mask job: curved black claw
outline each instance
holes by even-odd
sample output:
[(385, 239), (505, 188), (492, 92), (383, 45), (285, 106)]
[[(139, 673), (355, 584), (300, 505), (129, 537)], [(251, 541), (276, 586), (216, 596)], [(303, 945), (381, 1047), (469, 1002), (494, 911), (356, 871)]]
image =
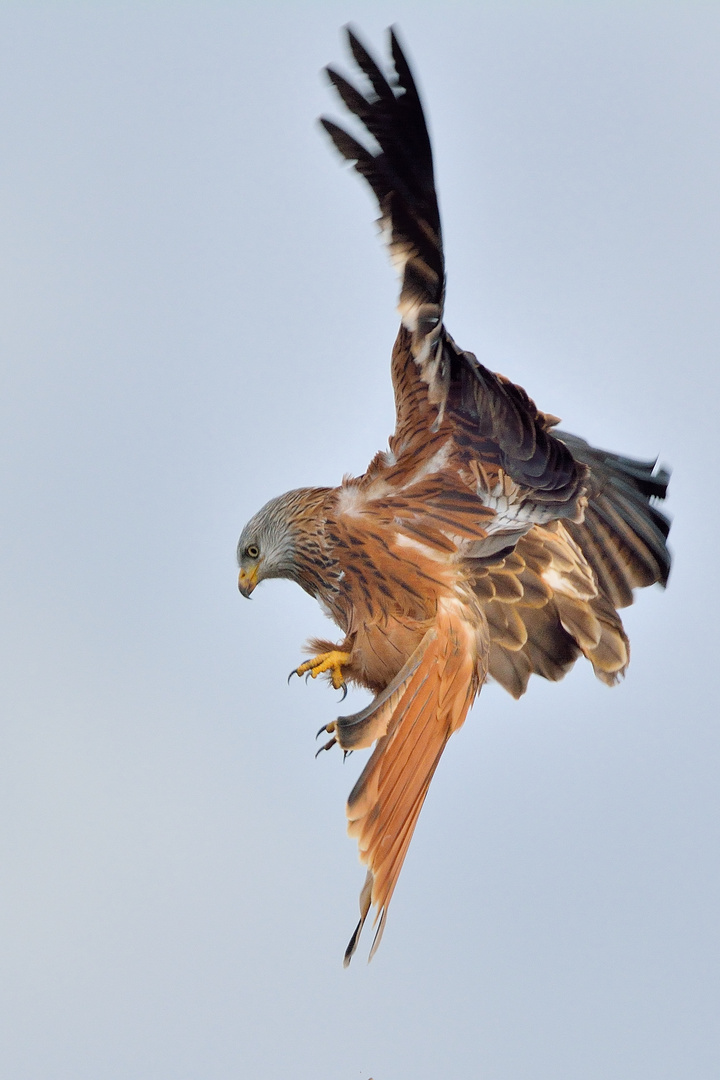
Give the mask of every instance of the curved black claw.
[(335, 727), (335, 723), (331, 722), (322, 726), (321, 727), (316, 734), (315, 739), (319, 738), (319, 737), (323, 732), (330, 733), (334, 731)]
[(340, 688), (338, 688), (342, 690), (342, 696), (340, 699), (340, 704), (344, 701), (347, 695), (347, 685), (343, 681)]
[[(297, 668), (292, 670), (288, 676), (287, 680), (288, 686), (293, 676), (297, 675), (299, 678), (300, 672)], [(311, 676), (313, 671), (309, 670), (305, 674), (305, 681), (306, 683)]]
[(315, 755), (315, 759), (324, 751), (330, 750), (336, 743), (336, 739), (334, 735), (329, 741), (319, 748)]

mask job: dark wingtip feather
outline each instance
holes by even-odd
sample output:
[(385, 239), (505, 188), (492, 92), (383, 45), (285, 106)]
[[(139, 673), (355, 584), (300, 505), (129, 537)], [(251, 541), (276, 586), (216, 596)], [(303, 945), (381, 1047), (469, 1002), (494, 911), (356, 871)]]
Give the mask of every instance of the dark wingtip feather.
[(407, 59), (398, 35), (397, 27), (393, 25), (389, 29), (391, 55), (398, 78), (398, 85), (401, 87), (419, 103), (419, 94)]
[(368, 102), (347, 79), (329, 65), (324, 70), (328, 79), (349, 111), (362, 118), (363, 114), (368, 111)]
[(345, 28), (351, 53), (358, 65), (370, 81), (374, 91), (379, 99), (389, 101), (394, 101), (394, 94), (386, 78), (370, 53), (360, 39), (357, 32), (348, 24)]
[(332, 141), (337, 150), (349, 162), (360, 162), (369, 160), (373, 157), (366, 148), (337, 124), (325, 117), (320, 117), (319, 122)]

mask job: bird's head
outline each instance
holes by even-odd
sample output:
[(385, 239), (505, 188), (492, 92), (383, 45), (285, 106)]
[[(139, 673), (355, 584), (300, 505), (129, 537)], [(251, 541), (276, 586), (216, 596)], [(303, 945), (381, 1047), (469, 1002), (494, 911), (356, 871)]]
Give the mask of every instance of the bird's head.
[(245, 526), (238, 542), (237, 555), (239, 570), (238, 587), (243, 596), (249, 597), (259, 582), (269, 578), (289, 578), (308, 588), (303, 574), (304, 554), (308, 534), (313, 534), (316, 521), (317, 494), (324, 494), (325, 489), (306, 488), (288, 492), (268, 502)]

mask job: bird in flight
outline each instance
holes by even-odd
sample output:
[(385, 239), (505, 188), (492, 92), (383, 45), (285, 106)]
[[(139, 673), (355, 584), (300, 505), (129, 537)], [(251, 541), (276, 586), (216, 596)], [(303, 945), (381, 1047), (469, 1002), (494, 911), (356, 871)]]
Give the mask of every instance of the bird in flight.
[(594, 448), (582, 439), (558, 429), (558, 418), (540, 411), (522, 387), (491, 371), (455, 343), (442, 322), (445, 285), (443, 248), (430, 142), (418, 91), (394, 29), (389, 32), (393, 71), (387, 77), (354, 33), (348, 29), (349, 50), (364, 79), (362, 92), (330, 66), (326, 74), (344, 105), (372, 137), (368, 147), (327, 118), (320, 121), (339, 152), (368, 183), (378, 202), (382, 235), (400, 279), (400, 326), (390, 361), (396, 408), (396, 430), (361, 477), (346, 477), (338, 487), (295, 489), (268, 502), (244, 527), (238, 544), (239, 590), (247, 598), (264, 578), (288, 578), (314, 597), (343, 633), (341, 642), (311, 640), (312, 658), (297, 668), (297, 674), (326, 675), (336, 689), (350, 682), (367, 688), (374, 697), (362, 711), (330, 721), (324, 730), (344, 752), (375, 746), (347, 801), (348, 832), (356, 838), (368, 873), (360, 895), (360, 919), (344, 955), (349, 963), (371, 906), (375, 909), (376, 932), (370, 958), (379, 944), (390, 903), (427, 791), (448, 739), (461, 726), (483, 683), (491, 677), (517, 698), (525, 692), (531, 673), (556, 682), (584, 655), (601, 681), (613, 686), (627, 669), (630, 646), (617, 610), (632, 603), (633, 589), (667, 581), (671, 561), (666, 544), (669, 522), (652, 500), (665, 498), (669, 473), (649, 463)]

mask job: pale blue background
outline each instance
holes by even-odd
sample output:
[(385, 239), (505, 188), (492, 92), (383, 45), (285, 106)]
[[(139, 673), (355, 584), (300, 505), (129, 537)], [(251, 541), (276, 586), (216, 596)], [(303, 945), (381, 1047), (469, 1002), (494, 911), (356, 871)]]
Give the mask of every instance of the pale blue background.
[[(439, 1080), (711, 1080), (720, 1075), (718, 967), (718, 393), (720, 193), (720, 8), (714, 3), (402, 3), (3, 4), (0, 10), (0, 304), (3, 618), (0, 683), (0, 1075), (11, 1080)], [(288, 583), (269, 583), (248, 604), (237, 595), (234, 547), (242, 523), (272, 494), (361, 471), (393, 427), (388, 358), (396, 327), (394, 278), (373, 232), (374, 207), (316, 130), (315, 116), (336, 109), (318, 73), (325, 62), (346, 63), (337, 28), (352, 19), (377, 51), (390, 21), (399, 22), (430, 114), (446, 235), (449, 327), (460, 344), (519, 382), (569, 429), (611, 448), (672, 463), (675, 567), (668, 592), (647, 591), (626, 617), (634, 654), (626, 682), (611, 692), (584, 665), (557, 687), (537, 680), (520, 704), (490, 686), (441, 762), (396, 894), (382, 948), (372, 965), (340, 966), (364, 874), (344, 830), (344, 799), (362, 762), (314, 755), (314, 731), (338, 711), (333, 690), (284, 682), (308, 635), (329, 630), (314, 602)]]

